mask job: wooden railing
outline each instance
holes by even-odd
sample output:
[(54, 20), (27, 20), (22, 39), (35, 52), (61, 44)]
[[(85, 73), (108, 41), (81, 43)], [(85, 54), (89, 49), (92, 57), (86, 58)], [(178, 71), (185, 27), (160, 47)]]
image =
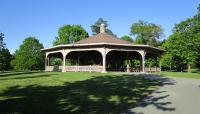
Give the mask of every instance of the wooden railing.
[(160, 67), (152, 67), (148, 68), (150, 67), (145, 67), (145, 71), (148, 72), (160, 72), (161, 71)]
[[(86, 66), (64, 66), (66, 67), (60, 66), (47, 66), (45, 67), (45, 71), (51, 72), (54, 71), (66, 71), (69, 72), (67, 71), (80, 72), (78, 71), (83, 72), (101, 72), (103, 69), (103, 67), (98, 65), (92, 66), (94, 65), (88, 65)], [(65, 70), (61, 70), (64, 68), (65, 68)]]
[(46, 66), (45, 69), (45, 71), (51, 72), (54, 71), (60, 71), (58, 72), (62, 71), (63, 66)]
[(100, 72), (104, 69), (103, 68), (102, 66), (96, 66), (88, 65), (86, 66), (65, 66), (65, 70), (67, 71), (71, 71), (80, 72), (78, 71), (82, 72), (86, 71), (87, 72)]
[[(89, 65), (85, 66), (66, 66), (65, 65), (65, 70), (63, 70), (64, 67), (62, 66), (47, 66), (45, 67), (45, 71), (51, 72), (55, 71), (56, 72), (60, 72), (62, 71), (71, 72), (69, 71), (74, 72), (101, 72), (103, 70), (103, 66), (97, 65)], [(160, 72), (161, 69), (158, 67), (152, 67), (148, 68), (150, 67), (145, 67), (145, 72)], [(139, 68), (131, 68), (130, 71), (133, 72), (141, 72), (141, 69)]]

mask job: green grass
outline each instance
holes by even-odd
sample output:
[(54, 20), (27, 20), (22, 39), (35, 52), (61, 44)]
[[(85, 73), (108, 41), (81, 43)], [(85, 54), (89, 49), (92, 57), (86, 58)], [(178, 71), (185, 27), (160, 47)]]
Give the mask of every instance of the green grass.
[(161, 76), (173, 77), (186, 78), (191, 78), (200, 79), (200, 72), (199, 71), (195, 71), (191, 73), (185, 72), (163, 72), (162, 71)]
[(104, 74), (100, 73), (84, 73), (80, 72), (76, 73), (70, 72), (72, 73), (50, 72), (47, 73), (43, 72), (5, 72), (0, 74), (0, 113), (7, 114), (13, 113), (16, 114), (35, 114), (37, 113), (42, 114), (46, 113), (49, 114), (62, 113), (69, 114), (76, 113), (74, 114), (83, 113), (97, 113), (101, 114), (114, 113), (119, 113), (124, 111), (133, 106), (140, 101), (154, 90), (155, 90), (157, 86), (161, 84), (159, 81), (146, 79), (140, 76), (128, 75), (109, 73)]

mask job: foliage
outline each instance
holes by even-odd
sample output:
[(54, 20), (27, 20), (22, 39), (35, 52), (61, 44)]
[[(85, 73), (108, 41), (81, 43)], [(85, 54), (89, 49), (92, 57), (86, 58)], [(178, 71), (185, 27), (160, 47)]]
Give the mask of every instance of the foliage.
[(85, 29), (82, 27), (80, 26), (82, 25), (63, 25), (65, 26), (60, 27), (58, 31), (58, 38), (57, 36), (54, 42), (53, 40), (53, 45), (56, 46), (54, 45), (66, 44), (70, 44), (78, 41), (88, 37), (89, 36)]
[(9, 69), (11, 68), (10, 63), (10, 62), (12, 58), (12, 56), (9, 51), (6, 47), (6, 45), (3, 40), (4, 38), (4, 34), (2, 33), (0, 33), (0, 71), (10, 70)]
[(166, 50), (166, 52), (164, 56), (163, 57), (165, 61), (162, 62), (166, 65), (167, 64), (174, 65), (174, 67), (179, 71), (183, 71), (187, 66), (189, 72), (190, 70), (191, 65), (196, 64), (198, 64), (200, 56), (200, 26), (199, 22), (200, 20), (196, 14), (195, 16), (179, 23), (180, 24), (176, 24), (173, 30), (173, 33), (169, 38), (163, 45), (163, 46)]
[(12, 56), (9, 51), (8, 49), (4, 48), (3, 47), (0, 51), (0, 71), (3, 71), (11, 69), (10, 68), (10, 62), (12, 58)]
[(170, 71), (175, 68), (175, 66), (174, 62), (172, 58), (172, 54), (171, 54), (167, 52), (161, 57), (161, 61), (160, 61), (163, 68), (161, 69), (165, 68), (163, 69), (169, 69)]
[(66, 64), (65, 62), (66, 66), (77, 65), (78, 61), (75, 59), (66, 59)]
[(155, 64), (156, 66), (156, 60), (152, 58), (149, 58), (145, 60), (145, 64), (150, 67), (154, 66)]
[(144, 44), (143, 41), (144, 37), (143, 39), (143, 36), (137, 36), (134, 42), (136, 44)]
[(125, 40), (132, 43), (133, 41), (133, 40), (130, 36), (124, 35), (126, 36), (122, 36), (121, 39)]
[(54, 66), (57, 65), (57, 66), (62, 65), (62, 60), (63, 59), (59, 58), (52, 57), (50, 60), (50, 65)]
[(44, 55), (41, 51), (41, 50), (43, 47), (43, 45), (34, 37), (29, 37), (24, 40), (22, 46), (21, 44), (18, 50), (17, 49), (14, 55), (14, 60), (11, 61), (11, 63), (14, 68), (14, 69), (19, 70), (42, 70), (44, 67)]
[(100, 33), (100, 26), (103, 22), (104, 23), (106, 28), (105, 32), (111, 35), (115, 36), (117, 35), (113, 34), (113, 32), (109, 29), (107, 28), (108, 26), (107, 20), (106, 22), (103, 18), (99, 18), (92, 26), (91, 24), (91, 28), (93, 35), (95, 35), (99, 33)]
[(135, 68), (140, 67), (141, 66), (141, 62), (142, 61), (135, 59), (131, 61), (132, 65), (131, 66)]
[(157, 24), (150, 23), (140, 20), (137, 22), (132, 24), (131, 29), (131, 30), (130, 34), (132, 35), (136, 35), (136, 43), (143, 44), (147, 44), (152, 46), (156, 46), (158, 45), (157, 40), (158, 39), (160, 39), (163, 35), (163, 30), (161, 26), (159, 25), (155, 25)]
[(4, 34), (2, 33), (0, 33), (0, 52), (4, 47), (5, 49), (5, 45), (6, 45), (3, 40), (4, 38)]

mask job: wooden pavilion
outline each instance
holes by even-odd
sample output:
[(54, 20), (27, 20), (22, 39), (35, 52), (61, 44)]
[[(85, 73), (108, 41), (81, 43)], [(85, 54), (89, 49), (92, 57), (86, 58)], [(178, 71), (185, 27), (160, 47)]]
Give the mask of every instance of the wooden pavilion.
[[(152, 57), (156, 59), (164, 52), (164, 51), (165, 50), (154, 47), (147, 45), (137, 45), (123, 40), (115, 37), (106, 33), (105, 30), (105, 25), (101, 23), (100, 29), (100, 33), (96, 35), (90, 37), (79, 41), (72, 44), (67, 44), (55, 46), (48, 48), (42, 49), (42, 50), (45, 54), (45, 71), (59, 71), (66, 72), (71, 71), (76, 72), (80, 71), (97, 72), (117, 71), (132, 72), (136, 72), (155, 71), (159, 71), (162, 69), (157, 66), (149, 68), (145, 68), (145, 58), (148, 57)], [(126, 65), (124, 65), (124, 61), (128, 60), (132, 60), (135, 59), (139, 59), (141, 62), (140, 66), (136, 68), (132, 68), (130, 64), (126, 62)], [(50, 63), (50, 59), (53, 57), (62, 58), (62, 65), (60, 66), (51, 66)], [(72, 61), (70, 62), (74, 64), (68, 64), (68, 61)]]

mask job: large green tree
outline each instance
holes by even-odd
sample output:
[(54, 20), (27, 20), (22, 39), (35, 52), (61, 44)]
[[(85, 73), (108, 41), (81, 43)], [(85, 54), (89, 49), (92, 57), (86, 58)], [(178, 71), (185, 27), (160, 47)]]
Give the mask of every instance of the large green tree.
[(111, 30), (107, 28), (108, 26), (107, 20), (106, 22), (103, 18), (99, 18), (92, 26), (91, 24), (91, 28), (93, 35), (95, 35), (99, 33), (100, 33), (100, 26), (102, 23), (105, 24), (106, 29), (105, 32), (111, 35), (116, 36)]
[(2, 33), (0, 33), (0, 71), (3, 71), (11, 69), (10, 68), (10, 62), (12, 58), (12, 56), (9, 51), (6, 47), (6, 44), (4, 42), (4, 34)]
[(82, 27), (80, 26), (82, 25), (65, 25), (61, 27), (60, 27), (58, 31), (58, 37), (56, 37), (56, 38), (53, 42), (54, 47), (55, 45), (66, 44), (70, 44), (76, 42), (80, 40), (88, 37), (89, 36), (85, 29)]
[(165, 62), (168, 62), (168, 64), (173, 64), (176, 69), (180, 71), (182, 71), (186, 68), (187, 68), (189, 73), (191, 65), (199, 64), (200, 56), (200, 27), (199, 20), (200, 22), (199, 13), (199, 9), (197, 15), (193, 16), (193, 17), (181, 22), (178, 24), (176, 24), (173, 30), (173, 33), (163, 45), (163, 46), (166, 50), (166, 52), (164, 56), (163, 57), (164, 59), (164, 64), (166, 64)]
[(153, 46), (158, 46), (159, 44), (157, 40), (161, 38), (164, 35), (162, 27), (159, 25), (155, 25), (157, 24), (147, 22), (140, 20), (137, 22), (132, 24), (131, 29), (131, 30), (130, 34), (132, 35), (136, 35), (136, 38), (135, 43), (142, 44), (147, 44)]
[(14, 68), (14, 69), (19, 70), (40, 70), (44, 69), (44, 55), (41, 51), (42, 47), (43, 49), (43, 44), (40, 43), (39, 40), (34, 37), (29, 37), (24, 40), (22, 46), (21, 44), (18, 50), (17, 49), (14, 55), (14, 59), (11, 62), (11, 63)]

